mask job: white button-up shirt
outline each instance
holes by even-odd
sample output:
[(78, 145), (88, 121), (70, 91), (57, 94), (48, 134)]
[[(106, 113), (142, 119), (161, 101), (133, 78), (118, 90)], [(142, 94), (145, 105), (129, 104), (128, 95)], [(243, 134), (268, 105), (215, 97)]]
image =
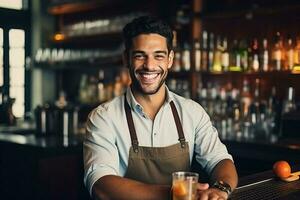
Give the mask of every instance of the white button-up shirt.
[[(212, 125), (209, 117), (202, 107), (193, 100), (184, 98), (168, 90), (165, 102), (158, 112), (153, 121), (143, 112), (143, 108), (135, 99), (129, 87), (127, 90), (126, 97), (128, 102), (133, 111), (132, 114), (137, 136), (139, 142), (139, 146), (158, 147), (164, 147), (178, 143), (178, 134), (169, 101), (173, 101), (177, 109), (182, 125), (186, 140), (189, 144), (190, 161), (192, 161), (193, 154), (195, 153), (197, 162), (210, 174), (216, 164), (223, 159), (232, 159), (225, 146), (218, 137), (218, 132)], [(84, 176), (84, 181), (91, 194), (93, 184), (100, 178), (106, 175), (113, 175), (124, 176), (128, 165), (129, 149), (131, 146), (131, 140), (126, 118), (124, 106), (124, 94), (95, 108), (90, 114), (87, 121), (86, 136), (84, 143), (84, 165), (85, 169)]]

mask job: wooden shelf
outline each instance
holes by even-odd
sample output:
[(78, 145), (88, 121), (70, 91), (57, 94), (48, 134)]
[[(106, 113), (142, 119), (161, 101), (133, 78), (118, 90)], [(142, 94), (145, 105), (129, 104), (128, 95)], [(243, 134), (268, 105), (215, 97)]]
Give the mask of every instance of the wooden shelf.
[(288, 76), (296, 76), (300, 75), (300, 74), (296, 74), (289, 71), (263, 71), (261, 72), (223, 72), (219, 73), (209, 72), (198, 72), (205, 76), (229, 76), (233, 75), (248, 76), (281, 76), (279, 75)]
[(190, 71), (178, 71), (180, 72), (174, 71), (169, 71), (168, 76), (168, 78), (172, 78), (185, 79), (190, 76), (192, 76), (190, 75), (194, 72)]
[(120, 55), (111, 57), (104, 58), (100, 58), (87, 60), (81, 61), (75, 61), (55, 62), (48, 62), (34, 63), (35, 68), (40, 68), (52, 70), (69, 70), (73, 69), (82, 70), (86, 70), (94, 68), (117, 67), (121, 67), (122, 65), (122, 57), (123, 56)]
[(277, 75), (300, 76), (300, 74), (298, 73), (293, 73), (289, 71), (271, 71), (253, 72), (236, 72), (232, 71), (224, 72), (219, 72), (221, 73), (215, 72), (197, 71), (194, 72), (190, 71), (177, 71), (179, 72), (173, 71), (169, 71), (169, 76), (176, 77), (180, 77), (185, 76), (185, 77), (193, 73), (194, 73), (206, 76), (229, 76), (233, 75), (252, 76), (270, 76)]
[(93, 1), (84, 2), (70, 3), (54, 6), (49, 8), (48, 11), (50, 14), (55, 15), (60, 15), (78, 13), (85, 12), (93, 10), (98, 9), (104, 6), (115, 4), (116, 3), (109, 0), (105, 0), (97, 1), (93, 0)]
[(149, 11), (149, 5), (151, 11), (151, 7), (154, 2), (153, 1), (139, 0), (132, 0), (128, 1), (120, 0), (84, 0), (86, 1), (69, 3), (64, 3), (60, 5), (55, 5), (48, 8), (48, 12), (52, 15), (64, 15), (79, 14), (96, 11), (101, 10), (100, 15), (104, 13), (112, 14), (112, 13), (125, 11), (127, 12), (136, 10), (140, 11), (144, 10), (145, 11)]
[(67, 45), (71, 45), (69, 44), (76, 46), (76, 44), (95, 44), (95, 45), (99, 43), (116, 43), (120, 44), (122, 40), (122, 33), (120, 32), (109, 32), (105, 33), (98, 33), (86, 35), (79, 35), (69, 36), (65, 36), (65, 38), (61, 40), (54, 40), (54, 37), (52, 37), (52, 41), (54, 44)]
[(267, 17), (272, 18), (275, 16), (282, 17), (283, 14), (288, 15), (292, 15), (296, 17), (298, 16), (297, 14), (300, 8), (299, 2), (298, 5), (280, 5), (268, 7), (261, 7), (245, 9), (232, 10), (224, 11), (225, 10), (219, 11), (208, 11), (205, 13), (203, 15), (204, 20), (215, 19), (240, 19), (238, 18), (244, 19), (242, 18), (251, 19), (257, 17)]

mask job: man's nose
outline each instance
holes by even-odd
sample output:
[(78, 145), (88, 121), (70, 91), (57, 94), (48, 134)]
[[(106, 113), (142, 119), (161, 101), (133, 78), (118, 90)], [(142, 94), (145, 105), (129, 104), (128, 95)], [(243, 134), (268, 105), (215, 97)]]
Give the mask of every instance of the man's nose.
[(148, 69), (154, 69), (155, 67), (155, 59), (151, 57), (147, 57), (144, 63), (144, 67)]

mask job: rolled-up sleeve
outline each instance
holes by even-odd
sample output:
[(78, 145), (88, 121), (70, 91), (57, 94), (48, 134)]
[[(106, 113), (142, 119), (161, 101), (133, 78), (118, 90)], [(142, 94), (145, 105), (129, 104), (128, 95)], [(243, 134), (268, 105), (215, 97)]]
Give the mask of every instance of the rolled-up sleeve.
[(87, 121), (86, 130), (86, 136), (83, 145), (84, 174), (84, 182), (91, 195), (93, 185), (97, 180), (106, 175), (119, 175), (118, 171), (119, 167), (118, 151), (115, 144), (116, 138), (115, 134), (111, 126), (111, 120), (106, 115), (107, 110), (101, 106), (92, 111), (89, 116)]
[(208, 174), (211, 174), (214, 168), (221, 160), (228, 159), (233, 160), (232, 156), (228, 152), (226, 147), (219, 139), (217, 130), (213, 126), (208, 115), (205, 111), (201, 106), (196, 106), (197, 113), (200, 113), (197, 116), (196, 127), (195, 148), (196, 158), (197, 162), (201, 165)]

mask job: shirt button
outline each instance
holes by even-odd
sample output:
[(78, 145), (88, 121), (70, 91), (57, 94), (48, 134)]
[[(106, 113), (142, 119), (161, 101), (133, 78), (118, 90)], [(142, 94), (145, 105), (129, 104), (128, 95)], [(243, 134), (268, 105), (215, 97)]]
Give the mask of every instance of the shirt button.
[(154, 133), (154, 136), (158, 135), (156, 134), (158, 133)]

